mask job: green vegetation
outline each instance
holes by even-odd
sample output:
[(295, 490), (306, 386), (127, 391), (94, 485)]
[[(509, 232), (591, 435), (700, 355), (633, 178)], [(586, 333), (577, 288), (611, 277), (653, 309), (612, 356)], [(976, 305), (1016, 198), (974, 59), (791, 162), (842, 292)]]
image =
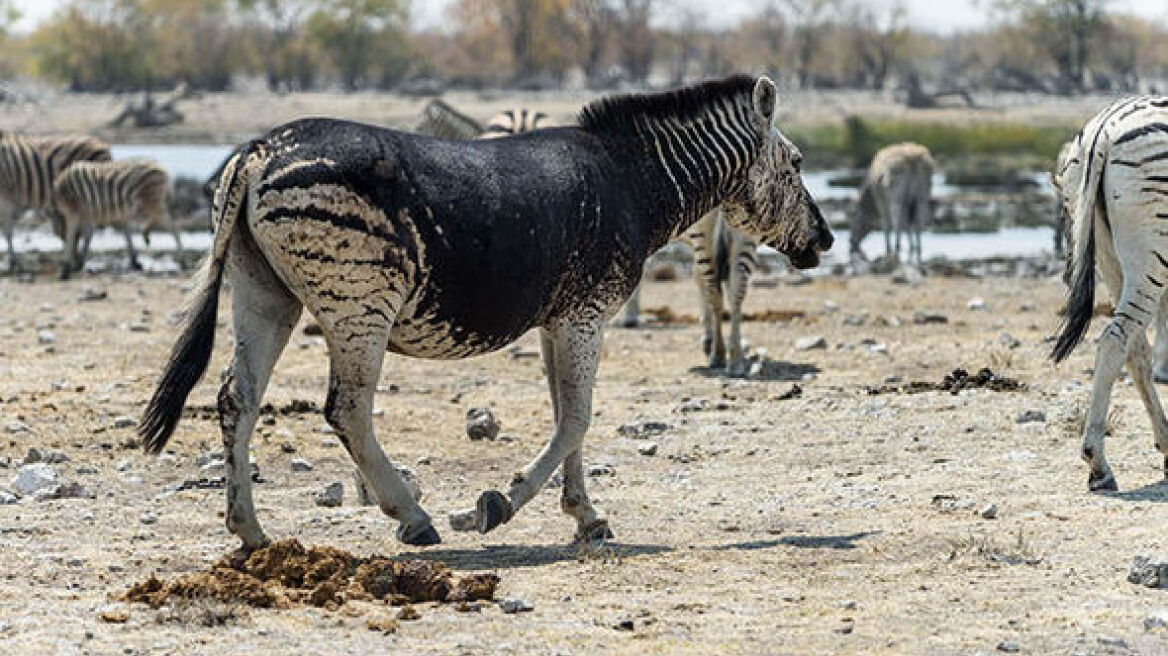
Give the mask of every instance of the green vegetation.
[(972, 160), (976, 162), (975, 168), (1048, 169), (1052, 166), (1061, 144), (1074, 135), (1079, 127), (1070, 124), (1034, 125), (998, 122), (970, 122), (963, 125), (930, 121), (896, 120), (865, 120), (853, 116), (840, 123), (785, 127), (784, 132), (801, 148), (807, 159), (806, 168), (865, 167), (877, 150), (885, 146), (905, 141), (914, 141), (927, 146), (944, 167), (955, 164), (956, 159), (966, 163)]

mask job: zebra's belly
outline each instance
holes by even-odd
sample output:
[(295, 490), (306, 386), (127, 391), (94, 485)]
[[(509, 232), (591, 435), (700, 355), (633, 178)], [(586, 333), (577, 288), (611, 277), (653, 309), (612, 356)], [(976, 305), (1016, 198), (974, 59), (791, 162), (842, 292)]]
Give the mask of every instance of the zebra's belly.
[(500, 349), (510, 344), (527, 332), (528, 328), (518, 331), (512, 331), (502, 334), (483, 334), (472, 329), (455, 319), (424, 315), (404, 316), (398, 315), (391, 330), (388, 351), (413, 357), (432, 359), (460, 359), (489, 353)]

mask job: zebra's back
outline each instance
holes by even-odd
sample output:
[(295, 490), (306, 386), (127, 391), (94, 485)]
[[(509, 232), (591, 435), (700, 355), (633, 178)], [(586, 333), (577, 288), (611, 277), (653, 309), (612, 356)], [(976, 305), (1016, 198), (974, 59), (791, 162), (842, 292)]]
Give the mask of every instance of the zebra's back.
[(0, 138), (0, 197), (16, 206), (37, 209), (51, 209), (54, 204), (54, 182), (60, 173), (74, 163), (85, 161), (111, 161), (110, 146), (101, 140), (89, 136), (36, 138), (6, 134)]
[(76, 162), (58, 176), (55, 185), (55, 192), (60, 205), (86, 215), (96, 222), (111, 222), (119, 220), (136, 207), (145, 208), (158, 206), (164, 201), (169, 183), (169, 175), (156, 161), (145, 159), (128, 159), (108, 162)]

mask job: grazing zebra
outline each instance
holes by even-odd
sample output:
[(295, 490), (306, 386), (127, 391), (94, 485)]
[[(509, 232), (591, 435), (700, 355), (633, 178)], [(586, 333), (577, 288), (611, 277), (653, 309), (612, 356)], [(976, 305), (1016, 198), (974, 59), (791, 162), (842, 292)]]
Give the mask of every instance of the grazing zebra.
[[(61, 279), (67, 279), (72, 271), (80, 269), (88, 253), (89, 244), (94, 228), (99, 225), (121, 224), (127, 235), (130, 218), (144, 216), (143, 237), (148, 244), (150, 231), (166, 217), (175, 239), (179, 262), (182, 262), (182, 244), (177, 228), (169, 216), (166, 201), (170, 181), (168, 173), (156, 161), (140, 158), (105, 162), (76, 162), (59, 174), (53, 186), (58, 210), (61, 216), (64, 245), (60, 274)], [(127, 237), (132, 267), (140, 268), (132, 244)], [(85, 244), (78, 253), (78, 241), (83, 235)]]
[(478, 122), (472, 118), (456, 110), (448, 104), (438, 99), (434, 99), (428, 103), (422, 112), (422, 118), (414, 128), (417, 133), (444, 139), (475, 139), (484, 133), (486, 129)]
[[(729, 225), (720, 208), (704, 216), (680, 238), (694, 250), (694, 279), (698, 289), (703, 331), (702, 348), (708, 359), (709, 368), (717, 370), (725, 369), (730, 376), (741, 376), (747, 373), (745, 353), (741, 337), (742, 308), (750, 279), (757, 267), (757, 244), (751, 237)], [(622, 310), (620, 324), (625, 327), (635, 327), (639, 324), (641, 286), (638, 285)], [(730, 330), (729, 349), (723, 336), (721, 325), (725, 299), (729, 301)]]
[(505, 139), (450, 141), (330, 119), (306, 119), (283, 125), (246, 147), (228, 165), (216, 197), (216, 235), (179, 338), (139, 427), (145, 450), (158, 453), (174, 431), (188, 394), (205, 370), (212, 351), (220, 286), (226, 269), (233, 289), (234, 356), (219, 392), (220, 421), (228, 466), (226, 524), (251, 549), (268, 542), (255, 516), (248, 469), (248, 443), (273, 366), (305, 307), (321, 325), (331, 358), (325, 416), (375, 492), (384, 513), (398, 520), (397, 538), (410, 545), (436, 544), (440, 536), (374, 438), (371, 412), (385, 351), (432, 359), (458, 359), (494, 351), (539, 327), (556, 428), (540, 454), (510, 481), (508, 492), (484, 491), (473, 508), (450, 516), (454, 529), (487, 532), (512, 518), (563, 463), (562, 510), (575, 519), (580, 540), (612, 535), (586, 494), (582, 455), (604, 325), (635, 286), (646, 257), (715, 207), (726, 204), (733, 224), (788, 255), (797, 267), (815, 266), (834, 238), (798, 174), (799, 150), (773, 126), (778, 93), (771, 79), (739, 76), (666, 93), (610, 97), (585, 106), (576, 126), (546, 129)]
[(26, 209), (34, 209), (51, 217), (55, 216), (55, 200), (53, 194), (53, 183), (59, 173), (71, 164), (80, 161), (109, 161), (111, 157), (109, 144), (90, 136), (49, 137), (45, 138), (31, 137), (0, 131), (0, 200), (9, 205), (9, 213), (4, 217), (10, 272), (17, 272), (18, 265), (14, 244), (15, 223)]
[(1091, 490), (1116, 490), (1117, 482), (1104, 454), (1105, 424), (1112, 387), (1125, 362), (1151, 420), (1156, 448), (1165, 456), (1165, 466), (1168, 470), (1168, 424), (1153, 382), (1146, 328), (1155, 319), (1159, 336), (1164, 333), (1164, 288), (1168, 278), (1168, 230), (1163, 229), (1168, 213), (1168, 111), (1168, 97), (1137, 97), (1118, 101), (1092, 118), (1061, 154), (1053, 178), (1058, 204), (1071, 223), (1068, 238), (1071, 255), (1066, 319), (1051, 356), (1057, 362), (1064, 360), (1082, 339), (1093, 317), (1096, 265), (1114, 300), (1115, 312), (1098, 341), (1090, 403), (1083, 430), (1082, 456), (1090, 465), (1088, 484)]
[(927, 148), (916, 143), (906, 142), (885, 147), (876, 153), (861, 185), (859, 199), (851, 216), (850, 255), (862, 261), (867, 260), (860, 245), (878, 219), (885, 230), (886, 253), (895, 263), (900, 261), (901, 233), (906, 231), (910, 262), (921, 264), (921, 233), (929, 218), (932, 180), (936, 165)]

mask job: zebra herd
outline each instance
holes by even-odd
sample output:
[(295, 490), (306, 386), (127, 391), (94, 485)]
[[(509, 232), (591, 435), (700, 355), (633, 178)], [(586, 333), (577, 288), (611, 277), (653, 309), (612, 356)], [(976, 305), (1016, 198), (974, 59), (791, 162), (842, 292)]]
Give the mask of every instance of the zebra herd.
[(168, 216), (165, 200), (170, 186), (169, 174), (156, 162), (140, 158), (113, 161), (109, 144), (90, 136), (37, 137), (5, 132), (0, 134), (0, 200), (8, 206), (4, 229), (11, 272), (16, 272), (19, 266), (14, 244), (14, 227), (22, 213), (31, 209), (47, 219), (64, 244), (59, 276), (66, 279), (83, 265), (95, 226), (120, 225), (125, 236), (131, 269), (141, 269), (130, 233), (130, 219), (145, 216), (143, 234), (147, 242), (151, 228), (163, 221), (170, 224), (181, 259), (182, 246), (177, 230)]
[[(190, 309), (138, 429), (147, 452), (159, 452), (180, 421), (187, 397), (210, 363), (223, 281), (232, 284), (233, 357), (219, 389), (218, 408), (227, 465), (225, 523), (248, 550), (267, 543), (252, 500), (248, 445), (272, 370), (305, 309), (321, 326), (330, 359), (325, 417), (354, 461), (365, 496), (398, 522), (397, 538), (412, 546), (436, 544), (440, 534), (377, 442), (372, 424), (373, 398), (386, 352), (428, 359), (461, 359), (498, 350), (538, 328), (555, 428), (543, 449), (500, 490), (483, 490), (473, 506), (449, 516), (451, 529), (486, 533), (511, 520), (562, 467), (561, 509), (574, 521), (578, 541), (611, 537), (609, 523), (588, 497), (582, 454), (604, 329), (638, 287), (647, 258), (670, 241), (684, 237), (694, 245), (709, 365), (741, 373), (743, 361), (739, 324), (746, 285), (756, 263), (756, 243), (776, 249), (796, 268), (814, 267), (835, 239), (801, 177), (802, 153), (774, 126), (778, 92), (770, 79), (738, 76), (668, 92), (603, 98), (586, 106), (573, 124), (549, 128), (545, 114), (523, 110), (505, 111), (483, 125), (442, 102), (431, 103), (413, 133), (325, 118), (296, 120), (235, 148), (207, 189), (213, 193), (214, 240), (194, 284)], [(1115, 299), (1115, 314), (1100, 337), (1082, 449), (1092, 491), (1117, 489), (1104, 453), (1104, 427), (1111, 389), (1125, 361), (1148, 413), (1168, 474), (1168, 422), (1155, 389), (1146, 329), (1154, 320), (1165, 338), (1168, 240), (1168, 97), (1121, 100), (1098, 115), (1062, 150), (1053, 178), (1070, 245), (1067, 317), (1051, 356), (1061, 362), (1082, 339), (1093, 316), (1096, 267)], [(164, 219), (168, 175), (152, 161), (112, 161), (108, 145), (92, 138), (41, 139), (0, 134), (0, 197), (14, 208), (5, 227), (13, 267), (12, 224), (20, 210), (33, 209), (50, 218), (65, 241), (62, 277), (79, 267), (92, 227), (144, 215), (146, 232)], [(862, 185), (853, 221), (852, 255), (861, 260), (863, 231), (883, 222), (890, 258), (900, 257), (900, 232), (908, 231), (908, 259), (920, 263), (920, 230), (926, 219), (935, 164), (925, 147), (903, 143), (878, 152)], [(724, 282), (732, 310), (729, 348), (720, 336)]]

